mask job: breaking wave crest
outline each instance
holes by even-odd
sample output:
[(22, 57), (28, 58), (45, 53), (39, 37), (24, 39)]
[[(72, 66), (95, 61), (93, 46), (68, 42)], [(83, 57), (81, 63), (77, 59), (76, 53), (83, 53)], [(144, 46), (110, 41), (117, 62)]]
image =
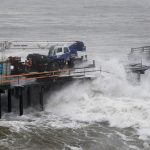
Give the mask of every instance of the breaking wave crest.
[(138, 129), (139, 132), (144, 134), (145, 130), (149, 132), (148, 137), (150, 134), (150, 107), (149, 109), (150, 103), (150, 87), (149, 82), (150, 72), (146, 72), (146, 73), (142, 79), (141, 83), (137, 85), (132, 84), (127, 80), (127, 76), (123, 65), (120, 61), (115, 59), (113, 60), (109, 60), (100, 62), (104, 68), (111, 73), (102, 72), (95, 80), (88, 82), (83, 83), (79, 82), (76, 82), (60, 91), (53, 94), (49, 96), (46, 108), (46, 111), (51, 112), (59, 116), (63, 117), (67, 117), (68, 119), (80, 121), (95, 122), (108, 121), (111, 126), (122, 127), (120, 128), (128, 127), (132, 127)]

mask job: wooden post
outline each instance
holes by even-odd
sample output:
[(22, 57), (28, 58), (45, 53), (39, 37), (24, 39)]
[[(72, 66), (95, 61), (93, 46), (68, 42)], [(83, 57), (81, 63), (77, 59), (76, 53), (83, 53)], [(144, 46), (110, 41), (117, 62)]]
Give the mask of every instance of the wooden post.
[(30, 107), (31, 105), (31, 87), (28, 87), (27, 90), (27, 106)]
[(93, 67), (95, 67), (95, 60), (93, 60)]
[(139, 72), (137, 72), (137, 79), (139, 83), (141, 80), (141, 73)]
[(11, 89), (8, 89), (8, 112), (11, 112), (12, 108), (11, 99)]
[(4, 93), (5, 93), (5, 91), (0, 89), (0, 120), (2, 116), (2, 101), (1, 94)]
[(20, 91), (19, 95), (20, 93), (19, 98), (19, 115), (22, 116), (23, 114), (23, 87), (19, 87), (19, 93)]

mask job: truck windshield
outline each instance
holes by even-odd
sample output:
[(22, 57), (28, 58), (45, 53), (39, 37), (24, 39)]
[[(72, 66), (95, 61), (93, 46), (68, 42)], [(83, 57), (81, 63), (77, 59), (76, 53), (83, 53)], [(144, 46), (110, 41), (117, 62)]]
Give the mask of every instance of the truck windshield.
[(57, 54), (58, 53), (62, 52), (62, 48), (58, 48), (57, 50)]

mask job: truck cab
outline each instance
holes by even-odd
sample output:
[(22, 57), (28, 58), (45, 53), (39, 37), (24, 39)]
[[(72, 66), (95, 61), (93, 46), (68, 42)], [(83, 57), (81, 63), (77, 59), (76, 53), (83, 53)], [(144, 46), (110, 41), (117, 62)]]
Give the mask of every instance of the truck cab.
[(80, 41), (75, 41), (77, 42), (71, 42), (59, 44), (54, 45), (49, 48), (49, 51), (48, 55), (49, 59), (54, 60), (60, 60), (69, 61), (73, 59), (73, 60), (81, 58), (82, 59), (87, 58), (86, 53), (85, 55), (86, 47), (85, 48), (84, 43)]
[(68, 47), (64, 45), (54, 45), (56, 46), (52, 46), (49, 50), (49, 54), (48, 55), (50, 59), (62, 59), (66, 60), (70, 58), (70, 52)]

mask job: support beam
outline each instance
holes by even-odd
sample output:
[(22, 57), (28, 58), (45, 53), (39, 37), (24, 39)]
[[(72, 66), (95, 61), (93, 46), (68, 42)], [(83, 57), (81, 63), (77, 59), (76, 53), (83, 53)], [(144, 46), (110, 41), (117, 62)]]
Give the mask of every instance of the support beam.
[(95, 60), (93, 60), (93, 67), (95, 67)]
[(23, 87), (19, 87), (19, 93), (20, 91), (19, 96), (19, 115), (22, 116), (23, 114)]
[(140, 82), (141, 80), (141, 73), (139, 72), (137, 72), (137, 81)]
[(12, 105), (11, 100), (12, 102), (11, 95), (11, 89), (8, 89), (8, 112), (11, 112), (12, 110)]
[(31, 105), (31, 87), (27, 87), (27, 107), (30, 107)]
[(42, 87), (40, 87), (40, 91), (39, 95), (40, 99), (40, 108), (42, 112), (44, 109), (43, 96), (44, 88)]
[(4, 93), (5, 93), (5, 91), (1, 89), (0, 90), (0, 120), (2, 116), (2, 101), (1, 94)]

